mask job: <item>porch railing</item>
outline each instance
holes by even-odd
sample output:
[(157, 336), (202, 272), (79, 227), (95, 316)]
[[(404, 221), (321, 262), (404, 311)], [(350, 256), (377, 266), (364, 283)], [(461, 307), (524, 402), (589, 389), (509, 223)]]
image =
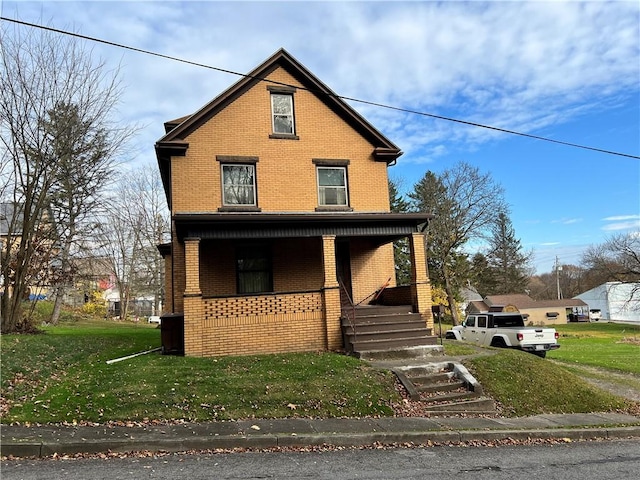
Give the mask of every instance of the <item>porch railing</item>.
[[(340, 297), (341, 305), (341, 312), (343, 316), (345, 316), (352, 331), (353, 335), (353, 342), (356, 343), (356, 334), (357, 336), (355, 319), (356, 313), (356, 306), (350, 296), (345, 286), (340, 278), (338, 278), (338, 282), (340, 287), (341, 293)], [(348, 347), (347, 342), (347, 338), (345, 334), (344, 339), (346, 349)]]

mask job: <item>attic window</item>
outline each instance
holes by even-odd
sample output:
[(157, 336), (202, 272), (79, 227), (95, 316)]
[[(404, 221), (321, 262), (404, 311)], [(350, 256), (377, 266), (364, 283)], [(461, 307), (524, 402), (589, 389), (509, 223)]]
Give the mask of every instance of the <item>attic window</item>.
[(273, 134), (290, 135), (295, 135), (294, 122), (293, 95), (280, 93), (271, 93), (272, 117)]

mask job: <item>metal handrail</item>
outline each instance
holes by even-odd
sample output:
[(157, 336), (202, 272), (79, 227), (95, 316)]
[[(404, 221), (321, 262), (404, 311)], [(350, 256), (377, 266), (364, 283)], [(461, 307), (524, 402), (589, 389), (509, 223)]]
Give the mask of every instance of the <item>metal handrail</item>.
[(348, 322), (352, 329), (353, 335), (353, 340), (355, 344), (357, 339), (357, 335), (355, 323), (355, 310), (356, 306), (350, 296), (345, 286), (340, 278), (338, 278), (338, 282), (341, 290), (344, 292), (347, 303), (343, 302), (343, 298), (341, 294), (341, 312), (346, 315)]

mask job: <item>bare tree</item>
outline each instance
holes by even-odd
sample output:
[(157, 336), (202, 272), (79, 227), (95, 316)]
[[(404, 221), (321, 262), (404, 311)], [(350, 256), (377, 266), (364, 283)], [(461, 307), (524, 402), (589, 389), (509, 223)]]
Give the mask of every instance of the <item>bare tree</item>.
[(168, 241), (170, 233), (170, 223), (164, 191), (157, 167), (153, 165), (146, 165), (135, 170), (131, 178), (133, 184), (134, 204), (129, 208), (135, 208), (141, 212), (142, 223), (141, 236), (141, 264), (138, 270), (138, 276), (143, 282), (145, 290), (154, 297), (154, 312), (160, 312), (160, 303), (164, 298), (164, 263), (157, 250), (157, 246)]
[(157, 245), (166, 241), (170, 229), (164, 194), (157, 169), (150, 166), (144, 166), (131, 172), (122, 175), (101, 229), (102, 256), (109, 260), (114, 275), (120, 298), (120, 319), (126, 319), (129, 313), (131, 302), (139, 296), (153, 296), (157, 313), (163, 293), (163, 263), (157, 251)]
[(629, 300), (640, 299), (640, 262), (640, 231), (614, 235), (601, 244), (591, 246), (582, 256), (582, 266), (589, 271), (591, 276), (595, 276), (606, 281), (612, 281), (636, 285), (631, 290), (631, 296)]
[(462, 247), (471, 240), (486, 236), (498, 215), (506, 210), (502, 187), (495, 182), (489, 174), (483, 174), (476, 168), (462, 162), (438, 175), (430, 171), (414, 186), (414, 191), (409, 194), (417, 210), (433, 214), (434, 217), (429, 224), (427, 242), (430, 275), (435, 276), (436, 283), (441, 282), (446, 293), (454, 324), (459, 324), (459, 317), (456, 305), (456, 294), (466, 277), (457, 274), (466, 263), (460, 261)]
[[(2, 160), (13, 167), (1, 172), (4, 186), (1, 201), (13, 205), (13, 217), (6, 220), (5, 247), (2, 251), (2, 273), (5, 293), (2, 297), (2, 332), (14, 331), (23, 320), (22, 301), (33, 279), (30, 270), (47, 271), (55, 255), (56, 274), (61, 283), (56, 290), (60, 295), (69, 281), (69, 260), (81, 231), (81, 224), (94, 210), (95, 200), (108, 179), (114, 160), (133, 130), (120, 128), (112, 120), (121, 93), (117, 70), (109, 71), (104, 63), (94, 61), (91, 51), (85, 49), (79, 41), (45, 31), (27, 30), (22, 27), (3, 24), (0, 34), (2, 53), (0, 100)], [(34, 265), (37, 233), (40, 242), (44, 241), (51, 249), (51, 260), (46, 264)]]

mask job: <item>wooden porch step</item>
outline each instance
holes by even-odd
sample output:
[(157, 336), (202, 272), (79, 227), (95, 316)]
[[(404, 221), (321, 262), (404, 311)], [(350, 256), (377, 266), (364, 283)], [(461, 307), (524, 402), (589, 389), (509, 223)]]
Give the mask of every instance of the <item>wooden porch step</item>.
[(355, 331), (357, 335), (376, 332), (385, 332), (397, 330), (426, 329), (425, 324), (423, 320), (418, 317), (418, 319), (395, 321), (382, 321), (371, 323), (366, 323), (350, 324), (348, 320), (343, 320), (342, 328), (346, 334), (351, 334)]
[(393, 306), (377, 305), (367, 305), (363, 306), (359, 306), (355, 307), (355, 313), (356, 317), (371, 316), (376, 316), (381, 315), (385, 316), (389, 315), (402, 314), (413, 313), (413, 307), (410, 305)]
[(390, 340), (404, 338), (421, 338), (430, 336), (428, 331), (423, 327), (421, 328), (394, 329), (390, 330), (380, 330), (362, 331), (357, 328), (357, 334), (346, 330), (345, 337), (352, 343), (373, 340)]
[(420, 314), (414, 313), (401, 313), (403, 314), (379, 315), (357, 316), (353, 318), (342, 317), (342, 326), (349, 326), (353, 325), (360, 326), (383, 324), (397, 324), (411, 322), (421, 323), (422, 325), (426, 325)]

